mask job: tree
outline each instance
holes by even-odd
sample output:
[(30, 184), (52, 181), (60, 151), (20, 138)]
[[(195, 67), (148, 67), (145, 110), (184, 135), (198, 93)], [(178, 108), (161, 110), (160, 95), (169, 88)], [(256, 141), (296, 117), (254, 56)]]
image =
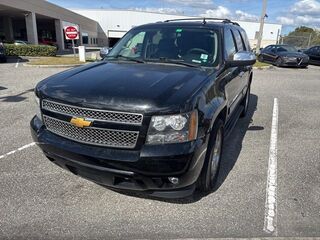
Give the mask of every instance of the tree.
[(290, 32), (287, 36), (283, 37), (283, 43), (293, 45), (299, 48), (307, 48), (314, 45), (320, 45), (320, 31), (317, 30), (309, 27), (303, 26), (299, 26), (301, 27), (297, 27), (294, 31)]

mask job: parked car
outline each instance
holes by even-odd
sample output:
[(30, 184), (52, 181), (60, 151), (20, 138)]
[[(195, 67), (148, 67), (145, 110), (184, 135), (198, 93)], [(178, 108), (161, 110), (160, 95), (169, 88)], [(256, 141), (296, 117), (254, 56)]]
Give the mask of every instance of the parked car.
[(58, 51), (59, 49), (59, 45), (54, 41), (48, 38), (42, 38), (38, 40), (39, 44), (43, 45), (47, 45), (56, 47)]
[(288, 45), (270, 45), (266, 47), (259, 53), (258, 60), (261, 62), (265, 62), (273, 64), (279, 67), (284, 66), (302, 67), (306, 67), (308, 66), (309, 58), (306, 54), (299, 52), (298, 51), (295, 47)]
[(29, 43), (25, 41), (21, 40), (15, 40), (14, 43), (14, 45), (28, 45)]
[(308, 55), (309, 57), (309, 64), (320, 65), (320, 46), (315, 46), (313, 47), (312, 47), (304, 51), (304, 53)]
[(246, 33), (238, 24), (225, 19), (219, 20), (197, 19), (173, 20), (140, 26), (132, 29), (121, 39), (104, 60), (67, 71), (48, 78), (36, 85), (35, 92), (38, 104), (38, 113), (31, 121), (32, 137), (50, 161), (71, 172), (112, 189), (144, 192), (153, 196), (169, 198), (181, 198), (191, 195), (196, 188), (203, 192), (212, 191), (218, 175), (224, 139), (231, 131), (239, 117), (247, 116), (250, 97), (250, 88), (253, 77), (252, 66), (256, 62), (255, 55), (251, 51)]
[(0, 44), (0, 63), (4, 63), (7, 62), (6, 52), (5, 51), (5, 47), (3, 43), (1, 41)]

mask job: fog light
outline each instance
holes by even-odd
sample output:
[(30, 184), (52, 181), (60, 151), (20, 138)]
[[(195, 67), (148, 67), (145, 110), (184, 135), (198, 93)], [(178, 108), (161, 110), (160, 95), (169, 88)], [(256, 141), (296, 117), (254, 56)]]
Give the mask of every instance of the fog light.
[(179, 183), (179, 178), (173, 177), (168, 177), (168, 179), (171, 183), (175, 185)]

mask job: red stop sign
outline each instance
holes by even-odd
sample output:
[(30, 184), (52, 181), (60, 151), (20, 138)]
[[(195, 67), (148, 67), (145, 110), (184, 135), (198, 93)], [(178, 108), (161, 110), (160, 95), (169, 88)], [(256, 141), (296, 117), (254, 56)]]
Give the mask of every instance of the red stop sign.
[(66, 27), (65, 30), (65, 34), (67, 39), (78, 39), (78, 31), (76, 27), (70, 26), (68, 27)]

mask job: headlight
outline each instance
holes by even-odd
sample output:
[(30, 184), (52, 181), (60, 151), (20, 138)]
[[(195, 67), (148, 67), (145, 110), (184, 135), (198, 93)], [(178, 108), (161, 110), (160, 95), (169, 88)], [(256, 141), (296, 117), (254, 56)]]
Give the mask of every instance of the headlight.
[(36, 112), (36, 116), (41, 120), (42, 120), (42, 118), (40, 106), (40, 100), (36, 95), (35, 97), (35, 104), (36, 104), (35, 108)]
[(191, 141), (196, 139), (197, 135), (198, 125), (198, 115), (196, 110), (190, 113), (164, 116), (153, 116), (151, 120), (148, 132), (146, 144), (157, 144), (174, 143), (178, 143)]

